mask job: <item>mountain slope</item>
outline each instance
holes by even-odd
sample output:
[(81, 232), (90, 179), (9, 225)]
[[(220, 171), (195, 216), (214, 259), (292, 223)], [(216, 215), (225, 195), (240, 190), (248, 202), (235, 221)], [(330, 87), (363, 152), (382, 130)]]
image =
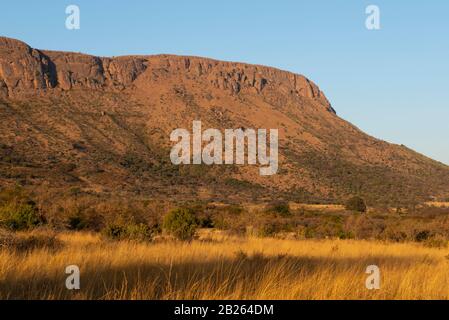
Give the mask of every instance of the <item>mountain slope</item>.
[[(277, 199), (281, 197), (301, 201), (340, 201), (353, 194), (362, 194), (370, 203), (399, 204), (427, 200), (430, 196), (445, 197), (449, 194), (449, 168), (403, 146), (392, 145), (369, 136), (337, 116), (327, 99), (315, 84), (303, 76), (269, 67), (219, 61), (203, 58), (166, 55), (104, 58), (75, 53), (36, 50), (17, 40), (0, 37), (0, 184), (19, 182), (28, 185), (46, 185), (52, 188), (66, 189), (76, 187), (98, 193), (131, 193), (159, 197), (226, 199)], [(277, 175), (266, 177), (259, 176), (257, 166), (240, 166), (172, 165), (170, 161), (170, 132), (177, 127), (191, 130), (193, 120), (201, 120), (204, 128), (279, 128), (279, 170)]]

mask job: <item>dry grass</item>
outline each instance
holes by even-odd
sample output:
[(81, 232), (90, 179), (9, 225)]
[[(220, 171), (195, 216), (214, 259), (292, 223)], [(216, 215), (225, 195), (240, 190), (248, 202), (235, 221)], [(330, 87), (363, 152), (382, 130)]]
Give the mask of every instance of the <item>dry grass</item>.
[[(340, 211), (345, 210), (344, 205), (334, 204), (311, 204), (292, 202), (288, 202), (290, 209), (295, 210), (303, 209), (306, 210), (313, 210), (331, 212), (336, 212)], [(266, 204), (261, 204), (247, 203), (242, 206), (249, 211), (264, 211), (266, 208)], [(218, 206), (223, 206), (223, 204), (219, 203), (213, 203)]]
[(440, 202), (434, 201), (432, 202), (427, 202), (424, 204), (431, 207), (444, 208), (448, 208), (449, 206), (449, 202)]
[(290, 205), (291, 209), (295, 210), (299, 209), (312, 210), (324, 211), (329, 212), (336, 212), (341, 211), (345, 209), (344, 205), (332, 204), (308, 204), (294, 203), (290, 203)]
[[(304, 241), (227, 237), (222, 234), (211, 233), (191, 243), (169, 242), (143, 243), (102, 241), (97, 235), (85, 233), (64, 233), (57, 237), (65, 244), (56, 251), (40, 247), (27, 252), (0, 249), (0, 298), (17, 299), (431, 299), (449, 299), (449, 263), (447, 250), (422, 247), (416, 244), (389, 244), (371, 241), (309, 240)], [(65, 267), (72, 264), (79, 265), (81, 272), (81, 290), (71, 292), (65, 288)], [(381, 268), (381, 290), (371, 291), (365, 288), (366, 267), (374, 263)]]

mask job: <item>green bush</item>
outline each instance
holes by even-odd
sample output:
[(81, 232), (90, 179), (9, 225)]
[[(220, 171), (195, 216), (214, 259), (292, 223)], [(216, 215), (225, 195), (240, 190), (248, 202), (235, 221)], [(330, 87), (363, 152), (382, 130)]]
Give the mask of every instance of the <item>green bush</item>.
[(39, 214), (37, 209), (33, 203), (17, 203), (11, 202), (4, 205), (0, 208), (0, 225), (14, 231), (30, 229), (42, 224), (45, 222), (42, 216)]
[(188, 208), (178, 208), (170, 211), (164, 218), (163, 225), (163, 229), (167, 232), (175, 237), (180, 240), (190, 240), (194, 235), (198, 226), (198, 223), (193, 211)]
[(121, 240), (142, 241), (146, 241), (151, 240), (152, 234), (151, 228), (143, 223), (137, 224), (110, 224), (105, 227), (103, 231), (103, 235), (110, 239), (115, 240)]
[(141, 223), (139, 224), (131, 224), (127, 226), (126, 225), (125, 231), (126, 229), (126, 235), (128, 239), (133, 240), (142, 241), (151, 240), (152, 235), (152, 231), (148, 225)]
[(14, 231), (30, 229), (44, 223), (45, 221), (43, 217), (39, 213), (35, 203), (28, 195), (22, 187), (18, 186), (11, 187), (2, 189), (0, 193), (0, 226)]
[(356, 196), (348, 200), (345, 205), (346, 209), (349, 210), (363, 213), (367, 211), (367, 207), (364, 200), (360, 197)]

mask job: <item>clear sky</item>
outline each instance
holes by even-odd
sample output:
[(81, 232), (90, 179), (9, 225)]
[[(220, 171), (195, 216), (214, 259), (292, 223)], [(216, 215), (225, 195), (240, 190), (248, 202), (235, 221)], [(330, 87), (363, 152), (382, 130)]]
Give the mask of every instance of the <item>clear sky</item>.
[[(105, 56), (166, 53), (203, 56), (219, 59), (268, 65), (303, 74), (316, 82), (325, 93), (340, 116), (348, 120), (369, 134), (390, 142), (406, 145), (433, 158), (449, 164), (449, 0), (412, 1), (402, 0), (371, 0), (258, 1), (230, 0), (222, 1), (204, 0), (180, 1), (130, 0), (74, 0), (32, 1), (16, 0), (2, 2), (0, 12), (0, 35), (21, 39), (36, 48), (82, 52)], [(81, 13), (81, 30), (68, 30), (65, 26), (65, 7), (71, 4), (79, 5)], [(381, 31), (365, 29), (365, 8), (372, 3), (380, 8)]]

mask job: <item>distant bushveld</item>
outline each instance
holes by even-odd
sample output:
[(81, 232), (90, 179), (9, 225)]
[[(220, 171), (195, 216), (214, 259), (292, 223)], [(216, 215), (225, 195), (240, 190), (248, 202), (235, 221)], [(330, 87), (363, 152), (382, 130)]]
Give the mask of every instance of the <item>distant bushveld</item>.
[(129, 240), (150, 241), (163, 237), (183, 240), (195, 238), (197, 229), (212, 229), (225, 231), (233, 235), (301, 239), (323, 239), (327, 238), (352, 239), (371, 239), (398, 242), (412, 241), (431, 246), (444, 246), (449, 238), (449, 206), (422, 204), (411, 207), (366, 207), (362, 198), (358, 197), (349, 198), (346, 203), (321, 205), (305, 204), (279, 200), (262, 203), (231, 203), (196, 201), (170, 202), (140, 197), (102, 197), (71, 190), (65, 195), (60, 196), (41, 193), (34, 197), (21, 186), (0, 189), (0, 227), (14, 232), (46, 228), (55, 231), (86, 231), (95, 232), (113, 240)]

